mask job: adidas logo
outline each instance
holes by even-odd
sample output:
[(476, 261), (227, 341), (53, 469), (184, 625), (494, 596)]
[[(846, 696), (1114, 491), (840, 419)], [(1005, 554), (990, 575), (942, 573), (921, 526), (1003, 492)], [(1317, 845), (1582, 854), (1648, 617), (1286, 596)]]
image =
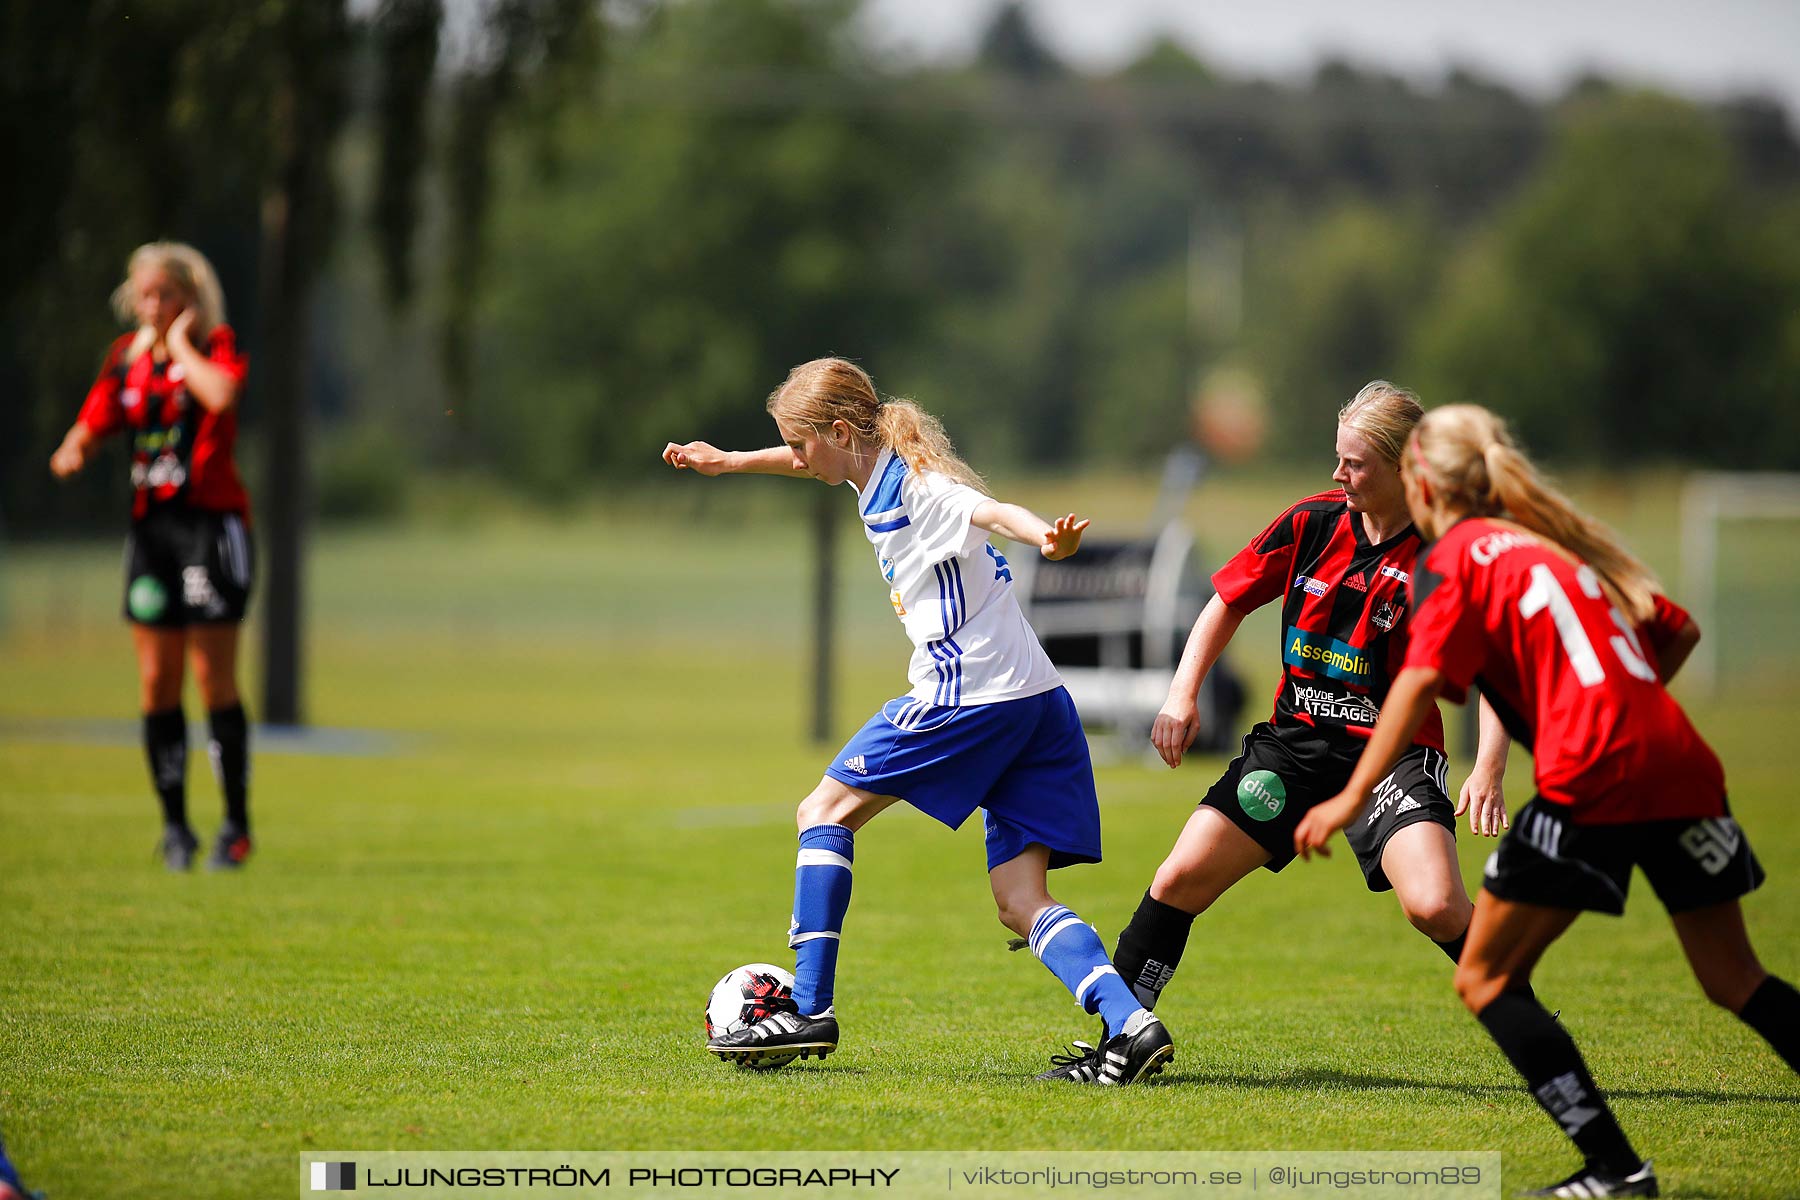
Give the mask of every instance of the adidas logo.
[(844, 760), (842, 765), (848, 770), (860, 775), (868, 775), (865, 755), (856, 755)]
[(1418, 810), (1422, 807), (1415, 799), (1408, 795), (1402, 799), (1396, 808), (1396, 815), (1410, 811)]
[(1368, 584), (1364, 574), (1360, 572), (1347, 578), (1344, 582), (1344, 586), (1354, 590), (1363, 591), (1368, 591)]

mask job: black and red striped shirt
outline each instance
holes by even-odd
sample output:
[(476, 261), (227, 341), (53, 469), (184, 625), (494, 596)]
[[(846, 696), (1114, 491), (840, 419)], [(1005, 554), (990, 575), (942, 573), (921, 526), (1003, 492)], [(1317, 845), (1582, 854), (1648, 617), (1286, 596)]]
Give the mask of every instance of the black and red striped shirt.
[[(1245, 613), (1281, 597), (1283, 605), (1281, 639), (1283, 669), (1270, 722), (1278, 738), (1335, 757), (1356, 758), (1368, 738), (1394, 678), (1406, 659), (1410, 578), (1423, 541), (1412, 524), (1381, 543), (1369, 543), (1361, 514), (1350, 511), (1343, 490), (1332, 490), (1295, 503), (1212, 577), (1218, 596), (1233, 609)], [(1440, 752), (1444, 747), (1442, 720), (1435, 708), (1414, 741)]]
[[(144, 519), (152, 505), (179, 503), (206, 510), (248, 514), (249, 500), (232, 459), (238, 423), (235, 406), (218, 413), (208, 411), (190, 395), (181, 365), (171, 360), (157, 361), (148, 350), (129, 360), (126, 355), (135, 335), (127, 332), (113, 343), (78, 418), (97, 439), (123, 427), (132, 433), (131, 472), (134, 491), (133, 519)], [(218, 325), (209, 332), (202, 350), (207, 360), (242, 384), (248, 364), (239, 352), (230, 326)]]

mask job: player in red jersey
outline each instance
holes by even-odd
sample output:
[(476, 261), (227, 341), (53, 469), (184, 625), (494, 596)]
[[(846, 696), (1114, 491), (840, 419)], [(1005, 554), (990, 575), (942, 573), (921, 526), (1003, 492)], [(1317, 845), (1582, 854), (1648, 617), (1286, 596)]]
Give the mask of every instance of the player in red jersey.
[(1538, 796), (1522, 810), (1489, 865), (1455, 983), (1459, 994), (1587, 1160), (1570, 1178), (1532, 1195), (1568, 1197), (1657, 1196), (1656, 1175), (1629, 1145), (1569, 1036), (1528, 992), (1531, 973), (1540, 956), (1583, 910), (1621, 914), (1633, 865), (1640, 867), (1671, 917), (1685, 954), (1707, 997), (1761, 1033), (1790, 1065), (1800, 1069), (1800, 992), (1762, 968), (1749, 942), (1738, 900), (1765, 878), (1727, 804), (1722, 767), (1663, 685), (1699, 636), (1682, 611), (1657, 596), (1654, 578), (1613, 537), (1544, 483), (1493, 414), (1474, 406), (1450, 406), (1427, 414), (1410, 441), (1403, 474), (1413, 519), (1433, 542), (1415, 578), (1412, 641), (1373, 735), (1345, 791), (1306, 815), (1295, 832), (1295, 851), (1307, 856), (1360, 811), (1368, 788), (1433, 713), (1439, 692), (1458, 698), (1476, 681), (1515, 737), (1533, 750)]
[(77, 419), (50, 460), (51, 472), (61, 479), (83, 469), (96, 442), (116, 430), (130, 433), (133, 522), (127, 541), (124, 615), (131, 624), (139, 673), (144, 743), (166, 823), (160, 850), (170, 870), (187, 870), (199, 843), (187, 822), (185, 795), (187, 737), (182, 702), (184, 659), (191, 656), (196, 681), (210, 716), (210, 752), (224, 794), (226, 815), (207, 865), (215, 870), (241, 867), (251, 849), (247, 810), (248, 724), (235, 681), (238, 634), (250, 595), (254, 557), (248, 499), (233, 462), (238, 400), (246, 373), (211, 264), (195, 248), (177, 243), (151, 243), (135, 251), (112, 303), (120, 320), (136, 328), (114, 341)]
[[(1216, 592), (1195, 625), (1152, 731), (1152, 742), (1171, 768), (1179, 766), (1199, 731), (1196, 697), (1206, 675), (1249, 611), (1276, 600), (1282, 602), (1282, 672), (1271, 717), (1249, 731), (1242, 750), (1190, 816), (1119, 939), (1113, 962), (1146, 1006), (1153, 1007), (1180, 962), (1196, 916), (1257, 867), (1279, 872), (1292, 860), (1294, 824), (1310, 806), (1334, 794), (1349, 776), (1405, 652), (1409, 615), (1406, 588), (1421, 541), (1407, 510), (1399, 474), (1399, 455), (1422, 412), (1414, 395), (1383, 380), (1368, 384), (1338, 414), (1335, 479), (1341, 488), (1297, 502), (1212, 577)], [(1443, 730), (1435, 715), (1391, 774), (1370, 786), (1376, 801), (1368, 817), (1347, 833), (1371, 891), (1394, 890), (1409, 921), (1456, 961), (1473, 909), (1455, 857), (1455, 817), (1468, 807), (1472, 830), (1495, 836), (1505, 820), (1500, 784), (1508, 745), (1496, 721), (1486, 720), (1476, 769), (1455, 807), (1447, 796)], [(1045, 1077), (1078, 1079), (1093, 1069), (1091, 1048), (1082, 1043), (1075, 1054), (1057, 1055)]]

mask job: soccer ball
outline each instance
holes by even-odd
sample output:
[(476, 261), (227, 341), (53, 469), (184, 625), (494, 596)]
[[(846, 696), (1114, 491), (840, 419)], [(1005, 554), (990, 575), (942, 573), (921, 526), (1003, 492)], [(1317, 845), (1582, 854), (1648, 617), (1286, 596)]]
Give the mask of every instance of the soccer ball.
[[(711, 991), (705, 1010), (705, 1025), (708, 1038), (712, 1039), (744, 1029), (778, 1012), (795, 1010), (792, 998), (793, 976), (782, 968), (767, 963), (753, 963), (736, 968), (719, 981)], [(792, 1058), (782, 1058), (742, 1064), (757, 1069), (769, 1069), (786, 1065)]]

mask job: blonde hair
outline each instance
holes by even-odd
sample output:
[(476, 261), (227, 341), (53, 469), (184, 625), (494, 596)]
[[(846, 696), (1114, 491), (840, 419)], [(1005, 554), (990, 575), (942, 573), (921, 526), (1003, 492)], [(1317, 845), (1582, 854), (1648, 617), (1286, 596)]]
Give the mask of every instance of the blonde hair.
[(1413, 435), (1413, 469), (1420, 469), (1446, 504), (1479, 516), (1502, 516), (1566, 549), (1595, 569), (1615, 604), (1634, 623), (1642, 624), (1654, 614), (1654, 596), (1662, 590), (1653, 573), (1602, 524), (1579, 512), (1562, 493), (1547, 482), (1516, 444), (1503, 420), (1484, 408), (1472, 405), (1451, 405), (1434, 409), (1423, 417)]
[(986, 482), (958, 456), (941, 422), (910, 400), (880, 397), (869, 375), (848, 359), (827, 357), (794, 366), (784, 383), (769, 395), (766, 409), (775, 418), (816, 430), (828, 429), (836, 420), (842, 420), (862, 443), (890, 448), (916, 472), (934, 471), (987, 494)]
[(1408, 438), (1423, 416), (1423, 410), (1416, 393), (1379, 378), (1363, 386), (1355, 396), (1340, 409), (1337, 419), (1339, 425), (1363, 436), (1391, 466), (1399, 466)]
[(145, 244), (134, 250), (129, 259), (124, 279), (112, 293), (110, 306), (121, 323), (130, 326), (136, 323), (133, 277), (142, 269), (160, 269), (166, 273), (196, 311), (194, 326), (195, 341), (202, 343), (215, 327), (224, 324), (226, 318), (224, 297), (212, 265), (200, 251), (184, 243), (163, 241)]

